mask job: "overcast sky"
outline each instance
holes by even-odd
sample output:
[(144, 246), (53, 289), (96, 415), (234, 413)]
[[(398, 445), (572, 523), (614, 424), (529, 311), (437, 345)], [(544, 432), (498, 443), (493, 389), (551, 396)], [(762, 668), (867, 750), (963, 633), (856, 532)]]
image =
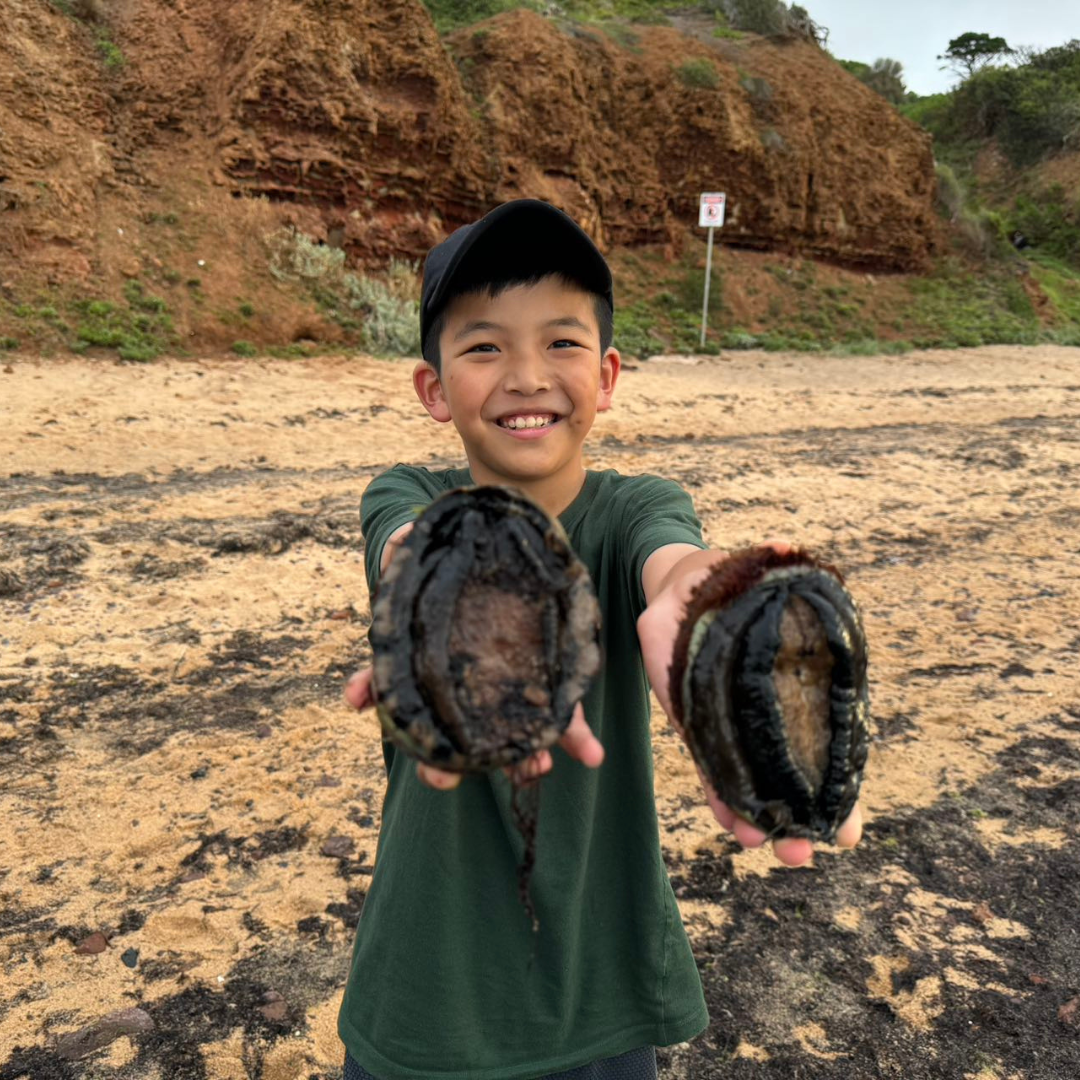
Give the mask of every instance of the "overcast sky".
[(906, 88), (922, 95), (948, 90), (957, 80), (953, 73), (939, 70), (938, 54), (944, 53), (950, 40), (969, 31), (1004, 37), (1010, 46), (1029, 45), (1042, 48), (1059, 45), (1080, 36), (1080, 4), (1071, 0), (901, 0), (800, 0), (815, 21), (829, 29), (828, 49), (838, 58), (872, 62), (881, 56), (898, 60), (903, 64)]

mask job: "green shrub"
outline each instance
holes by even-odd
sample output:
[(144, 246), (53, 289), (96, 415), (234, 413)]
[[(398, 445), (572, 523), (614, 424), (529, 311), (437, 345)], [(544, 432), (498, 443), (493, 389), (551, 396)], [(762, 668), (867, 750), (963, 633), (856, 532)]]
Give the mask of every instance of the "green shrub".
[(1043, 291), (1049, 298), (1059, 318), (1080, 330), (1080, 278), (1074, 268), (1044, 253), (1036, 251), (1032, 256), (1031, 273)]
[(1018, 195), (1009, 216), (1010, 228), (1021, 232), (1036, 249), (1080, 268), (1080, 202), (1069, 203), (1062, 185), (1055, 185), (1036, 196)]
[(120, 344), (117, 355), (123, 360), (133, 362), (148, 362), (156, 358), (162, 350), (157, 343), (146, 340), (127, 340)]
[(106, 68), (115, 69), (123, 67), (126, 61), (121, 49), (103, 32), (97, 38), (95, 44)]
[(782, 136), (772, 128), (761, 129), (759, 137), (763, 146), (770, 151), (779, 152), (787, 149), (786, 143)]
[(625, 25), (618, 23), (606, 23), (603, 28), (607, 35), (620, 45), (632, 51), (641, 51), (637, 48), (641, 40), (640, 35)]
[(955, 220), (960, 214), (963, 208), (965, 200), (963, 190), (953, 169), (947, 164), (935, 161), (935, 168), (936, 179), (935, 204), (941, 215), (949, 220)]
[(240, 315), (246, 318), (249, 318), (253, 316), (255, 310), (252, 304), (248, 302), (242, 302), (238, 308)]
[(730, 350), (741, 350), (758, 348), (758, 337), (742, 328), (733, 328), (723, 333), (721, 337), (721, 347)]
[(291, 229), (280, 229), (266, 238), (269, 255), (268, 267), (272, 275), (279, 280), (290, 280), (310, 285), (339, 277), (345, 266), (345, 253), (341, 249), (316, 243), (304, 234)]
[(17, 348), (19, 343), (17, 339), (4, 336), (6, 337), (0, 337), (0, 350), (11, 350)]
[(656, 320), (646, 301), (640, 300), (632, 304), (617, 306), (614, 317), (614, 333), (613, 342), (618, 349), (627, 354), (643, 359), (661, 352), (662, 343), (655, 331)]
[(1016, 166), (1027, 166), (1063, 149), (1080, 146), (1080, 39), (1061, 46), (1029, 54), (1024, 62), (1014, 67), (985, 67), (966, 79), (954, 92), (909, 104), (903, 109), (908, 116), (930, 129), (939, 142), (980, 144), (994, 138)]
[(172, 320), (163, 301), (159, 298), (146, 296), (137, 281), (128, 281), (123, 290), (130, 306), (124, 309), (106, 300), (80, 300), (71, 304), (70, 309), (77, 317), (78, 324), (75, 331), (75, 339), (71, 344), (73, 351), (82, 352), (92, 346), (115, 348), (121, 359), (129, 361), (149, 361), (164, 351), (167, 344), (174, 339)]
[(773, 89), (770, 83), (764, 78), (752, 76), (746, 73), (741, 73), (739, 82), (741, 87), (745, 90), (752, 102), (759, 103), (770, 102), (773, 97)]
[(126, 281), (123, 289), (124, 297), (132, 307), (140, 310), (157, 313), (165, 312), (167, 308), (166, 302), (163, 298), (146, 294), (142, 284), (134, 279)]
[(365, 349), (375, 355), (419, 356), (421, 347), (419, 329), (419, 301), (396, 294), (393, 283), (349, 273), (344, 276), (344, 298), (349, 309), (361, 315), (360, 342)]
[(234, 341), (230, 348), (234, 354), (244, 357), (255, 357), (258, 353), (258, 349), (252, 342), (244, 340)]
[(693, 88), (703, 88), (714, 89), (719, 86), (719, 77), (713, 62), (705, 58), (696, 58), (685, 62), (677, 70), (678, 77), (685, 86)]
[(1009, 243), (1004, 220), (999, 213), (985, 208), (975, 209), (964, 207), (960, 212), (956, 223), (970, 253), (985, 259), (998, 258), (1008, 253)]
[(440, 34), (447, 33), (462, 27), (468, 26), (516, 7), (529, 7), (535, 10), (541, 5), (527, 1), (518, 4), (511, 0), (423, 0)]
[(733, 27), (740, 30), (750, 31), (765, 36), (782, 36), (788, 32), (788, 8), (779, 0), (729, 0), (727, 7), (729, 18)]

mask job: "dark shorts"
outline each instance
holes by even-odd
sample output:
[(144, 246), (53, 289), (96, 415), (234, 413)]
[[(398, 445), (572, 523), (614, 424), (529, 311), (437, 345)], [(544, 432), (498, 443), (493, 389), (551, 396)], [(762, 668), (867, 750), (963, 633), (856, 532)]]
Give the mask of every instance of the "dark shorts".
[[(540, 1080), (657, 1080), (657, 1068), (655, 1048), (650, 1046), (637, 1049), (624, 1054), (594, 1062), (566, 1071), (546, 1076)], [(343, 1080), (379, 1080), (364, 1069), (346, 1052)]]

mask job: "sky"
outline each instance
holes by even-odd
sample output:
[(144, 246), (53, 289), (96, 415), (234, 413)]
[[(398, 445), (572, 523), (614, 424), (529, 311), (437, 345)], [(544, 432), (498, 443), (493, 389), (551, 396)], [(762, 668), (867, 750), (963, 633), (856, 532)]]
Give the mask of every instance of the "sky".
[(1071, 0), (881, 0), (800, 0), (816, 23), (829, 29), (828, 49), (835, 57), (872, 63), (881, 56), (902, 62), (906, 88), (921, 95), (947, 91), (957, 82), (956, 74), (941, 70), (936, 55), (944, 53), (950, 40), (968, 31), (1004, 37), (1010, 46), (1028, 45), (1043, 48), (1059, 45), (1080, 36), (1080, 5)]

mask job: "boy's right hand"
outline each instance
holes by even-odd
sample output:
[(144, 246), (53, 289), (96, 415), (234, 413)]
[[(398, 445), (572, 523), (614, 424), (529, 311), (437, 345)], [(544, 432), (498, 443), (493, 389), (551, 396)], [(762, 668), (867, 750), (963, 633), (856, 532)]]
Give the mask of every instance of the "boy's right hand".
[[(588, 767), (595, 768), (602, 763), (604, 756), (603, 747), (586, 722), (582, 705), (578, 702), (568, 726), (558, 743), (566, 753)], [(504, 770), (515, 784), (524, 785), (534, 781), (551, 770), (553, 763), (550, 751), (545, 749)], [(372, 682), (373, 669), (369, 667), (356, 672), (349, 680), (345, 689), (346, 700), (356, 709), (363, 710), (375, 706), (375, 697)], [(444, 771), (418, 761), (417, 773), (422, 782), (435, 789), (448, 790), (458, 787), (463, 774)], [(380, 573), (384, 572), (413, 527), (413, 523), (409, 522), (398, 529), (387, 539), (380, 557)]]
[[(586, 722), (582, 705), (578, 703), (568, 726), (558, 743), (567, 754), (590, 768), (598, 767), (604, 759), (604, 749)], [(553, 763), (550, 751), (545, 749), (504, 770), (515, 784), (524, 785), (534, 781), (551, 770)], [(355, 709), (362, 710), (375, 706), (371, 666), (354, 673), (346, 685), (345, 698)], [(418, 761), (417, 773), (422, 782), (437, 790), (451, 790), (461, 783), (462, 774), (438, 769)]]

